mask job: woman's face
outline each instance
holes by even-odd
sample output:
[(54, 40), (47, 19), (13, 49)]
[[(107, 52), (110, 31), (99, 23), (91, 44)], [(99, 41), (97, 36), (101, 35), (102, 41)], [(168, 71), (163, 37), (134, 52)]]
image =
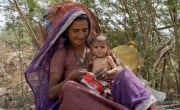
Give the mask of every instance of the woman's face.
[(78, 46), (83, 46), (85, 43), (85, 41), (87, 37), (89, 32), (87, 31), (89, 31), (88, 22), (87, 20), (77, 20), (73, 22), (68, 29), (67, 32), (68, 39), (69, 39), (72, 45), (77, 47)]
[(102, 41), (94, 41), (91, 47), (92, 49), (93, 54), (97, 57), (101, 58), (106, 56), (107, 55), (108, 47), (106, 42)]

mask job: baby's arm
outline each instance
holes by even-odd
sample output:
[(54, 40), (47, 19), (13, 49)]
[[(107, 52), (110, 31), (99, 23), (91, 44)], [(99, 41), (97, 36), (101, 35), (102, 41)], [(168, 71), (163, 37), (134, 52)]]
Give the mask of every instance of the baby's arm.
[(106, 69), (104, 68), (103, 67), (95, 71), (94, 72), (97, 79), (104, 80), (108, 80), (106, 79), (110, 80), (114, 79), (115, 75), (124, 69), (124, 66), (122, 65), (118, 65), (118, 67), (111, 56), (107, 56), (106, 58), (107, 62), (107, 65), (111, 66), (111, 69), (109, 70), (108, 71), (106, 67)]
[[(107, 57), (108, 62), (112, 69), (108, 71), (108, 74), (110, 78), (113, 78), (115, 74), (119, 71), (119, 69), (115, 63), (112, 57), (110, 56)], [(111, 76), (113, 77), (110, 77)]]
[(112, 57), (111, 56), (107, 56), (108, 62), (112, 69), (116, 67), (117, 67), (117, 66), (114, 61)]

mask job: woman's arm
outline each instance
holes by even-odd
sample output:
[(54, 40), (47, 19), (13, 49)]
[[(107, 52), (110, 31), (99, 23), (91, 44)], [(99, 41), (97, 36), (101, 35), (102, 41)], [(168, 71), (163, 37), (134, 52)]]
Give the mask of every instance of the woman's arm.
[(63, 81), (59, 83), (60, 78), (61, 79), (58, 74), (54, 73), (51, 73), (49, 83), (49, 96), (51, 99), (55, 99), (58, 98), (58, 94), (59, 92), (62, 88), (65, 82), (68, 82), (66, 81), (71, 80), (67, 78)]
[(54, 99), (58, 97), (58, 95), (59, 89), (60, 91), (63, 85), (63, 83), (64, 82), (58, 83), (62, 80), (64, 67), (64, 53), (63, 51), (65, 50), (61, 49), (58, 49), (53, 56), (51, 60), (50, 66), (50, 70), (49, 85), (49, 97), (52, 99)]
[(49, 86), (49, 96), (51, 99), (55, 99), (59, 97), (58, 96), (59, 90), (60, 92), (63, 86), (67, 81), (72, 80), (78, 82), (80, 82), (81, 78), (82, 80), (83, 75), (87, 73), (87, 70), (85, 69), (77, 69), (79, 70), (75, 70), (70, 73), (66, 79), (60, 82), (59, 82), (61, 78), (55, 73), (51, 73), (50, 75)]
[(49, 96), (51, 99), (55, 99), (58, 98), (58, 94), (61, 90), (63, 86), (67, 81), (71, 80), (79, 82), (82, 78), (85, 73), (87, 73), (87, 70), (85, 69), (72, 70), (72, 72), (66, 77), (68, 78), (63, 79), (64, 69), (65, 57), (64, 52), (61, 51), (63, 50), (57, 50), (55, 54), (53, 55), (50, 65), (50, 70), (49, 87)]

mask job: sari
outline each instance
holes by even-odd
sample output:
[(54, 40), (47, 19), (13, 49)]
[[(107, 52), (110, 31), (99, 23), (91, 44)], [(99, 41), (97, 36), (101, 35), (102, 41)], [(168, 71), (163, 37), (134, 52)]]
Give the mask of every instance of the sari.
[(39, 51), (25, 72), (25, 77), (27, 82), (31, 88), (34, 95), (36, 108), (38, 110), (49, 110), (52, 108), (53, 108), (60, 103), (56, 100), (51, 100), (48, 96), (48, 87), (49, 77), (50, 67), (50, 63), (52, 56), (58, 47), (63, 46), (63, 41), (64, 41), (61, 35), (68, 27), (73, 21), (76, 17), (82, 14), (85, 14), (85, 12), (81, 11), (78, 9), (73, 9), (69, 11), (68, 11), (59, 22), (57, 27), (56, 27), (52, 33), (48, 38), (43, 46)]
[[(80, 9), (76, 8), (69, 10), (59, 21), (56, 27), (53, 31), (49, 36), (42, 48), (39, 51), (25, 72), (25, 77), (27, 82), (31, 88), (34, 95), (36, 110), (55, 110), (59, 109), (64, 110), (70, 110), (74, 109), (79, 110), (85, 110), (84, 106), (89, 104), (90, 103), (89, 107), (87, 108), (90, 108), (94, 110), (99, 110), (98, 106), (102, 108), (99, 109), (108, 110), (126, 110), (128, 109), (133, 110), (138, 107), (142, 109), (141, 104), (150, 100), (150, 103), (146, 103), (146, 107), (143, 104), (143, 108), (149, 108), (150, 104), (156, 102), (150, 98), (151, 95), (140, 82), (133, 74), (130, 70), (126, 69), (122, 70), (124, 71), (119, 72), (115, 78), (111, 88), (113, 97), (114, 98), (114, 102), (110, 100), (104, 98), (93, 93), (89, 92), (88, 88), (86, 88), (75, 82), (68, 83), (64, 85), (62, 92), (60, 96), (62, 100), (53, 100), (49, 98), (48, 93), (49, 74), (50, 70), (50, 62), (53, 55), (57, 49), (59, 47), (63, 47), (64, 45), (63, 44), (64, 40), (62, 36), (63, 33), (69, 26), (74, 20), (76, 17), (82, 14), (86, 14), (85, 12)], [(73, 91), (77, 91), (73, 99), (74, 100), (69, 99), (70, 95)], [(81, 100), (76, 100), (82, 95), (84, 95)], [(81, 105), (83, 99), (84, 104), (83, 106), (82, 103)], [(72, 103), (69, 106), (68, 103)], [(84, 93), (85, 94), (80, 94), (80, 93)], [(94, 103), (94, 107), (93, 105), (92, 103)], [(91, 32), (90, 35), (92, 35)]]

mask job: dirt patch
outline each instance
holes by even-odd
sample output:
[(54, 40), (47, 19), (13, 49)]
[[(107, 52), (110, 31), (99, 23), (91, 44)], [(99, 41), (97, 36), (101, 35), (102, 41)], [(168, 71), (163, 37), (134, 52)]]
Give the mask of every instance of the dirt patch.
[(3, 44), (5, 43), (0, 43), (0, 67), (0, 88), (5, 88), (5, 89), (7, 93), (3, 95), (0, 95), (0, 109), (3, 108), (3, 109), (24, 110), (33, 110), (34, 108), (33, 96), (30, 88), (27, 84), (25, 80), (24, 73), (32, 58), (34, 54), (32, 54), (32, 52), (36, 53), (36, 50), (35, 52), (34, 47), (28, 46), (18, 50), (13, 49), (7, 45)]

